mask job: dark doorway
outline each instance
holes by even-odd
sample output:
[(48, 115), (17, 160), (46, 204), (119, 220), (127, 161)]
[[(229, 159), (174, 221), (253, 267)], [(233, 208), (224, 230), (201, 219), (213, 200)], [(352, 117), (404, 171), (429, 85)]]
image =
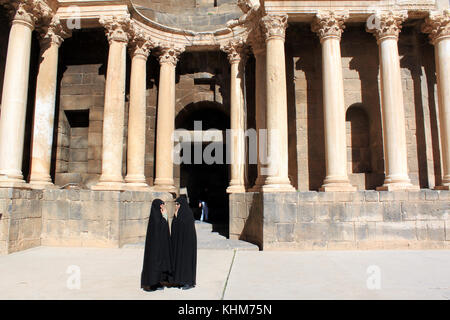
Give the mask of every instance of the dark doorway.
[(211, 141), (195, 142), (183, 144), (183, 152), (189, 148), (191, 153), (189, 162), (185, 161), (175, 168), (175, 170), (179, 169), (179, 173), (180, 193), (187, 195), (191, 207), (197, 220), (199, 220), (201, 215), (201, 210), (199, 207), (199, 201), (206, 201), (208, 208), (208, 222), (213, 225), (213, 231), (216, 231), (223, 235), (228, 237), (229, 212), (228, 197), (226, 191), (229, 181), (229, 167), (226, 163), (226, 130), (229, 126), (229, 117), (226, 112), (220, 104), (212, 102), (198, 102), (187, 106), (176, 116), (176, 129), (184, 129), (189, 131), (198, 130), (200, 123), (202, 132), (213, 129), (217, 132), (221, 132), (222, 138), (221, 142), (214, 142), (218, 149), (222, 150), (222, 154), (213, 152), (211, 153), (217, 161), (206, 163), (204, 158), (195, 158), (194, 154), (195, 150), (201, 150), (203, 156), (205, 153), (205, 148), (211, 148)]

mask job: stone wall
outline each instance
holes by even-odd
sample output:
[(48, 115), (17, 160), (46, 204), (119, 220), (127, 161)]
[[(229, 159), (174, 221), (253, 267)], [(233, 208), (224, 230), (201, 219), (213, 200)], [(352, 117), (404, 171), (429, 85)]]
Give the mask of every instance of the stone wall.
[(450, 191), (421, 190), (417, 192), (401, 192), (369, 191), (325, 193), (312, 191), (308, 192), (256, 194), (235, 194), (230, 199), (230, 237), (245, 239), (258, 245), (265, 250), (270, 249), (330, 250), (351, 249), (423, 249), (428, 248), (437, 249), (450, 248)]
[(171, 194), (130, 191), (120, 192), (111, 192), (67, 189), (39, 190), (24, 190), (8, 188), (0, 190), (0, 254), (10, 253), (41, 245), (51, 246), (119, 247), (125, 244), (144, 241), (146, 233), (151, 204), (154, 198), (161, 198), (167, 203), (169, 213), (173, 213), (173, 200)]

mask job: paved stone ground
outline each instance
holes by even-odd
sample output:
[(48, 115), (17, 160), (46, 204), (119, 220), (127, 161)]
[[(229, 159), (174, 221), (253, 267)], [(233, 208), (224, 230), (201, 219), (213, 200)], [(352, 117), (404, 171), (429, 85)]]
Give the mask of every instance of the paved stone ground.
[[(0, 299), (207, 299), (392, 299), (450, 299), (450, 251), (441, 250), (417, 251), (265, 251), (198, 249), (197, 287), (186, 291), (174, 288), (153, 292), (144, 292), (139, 287), (143, 253), (143, 248), (102, 249), (98, 248), (70, 248), (39, 247), (0, 257)], [(68, 289), (67, 284), (68, 280), (73, 274), (66, 273), (71, 264), (80, 267), (81, 289)], [(367, 272), (369, 266), (380, 272), (380, 289), (370, 290), (367, 286), (368, 279), (375, 275)]]

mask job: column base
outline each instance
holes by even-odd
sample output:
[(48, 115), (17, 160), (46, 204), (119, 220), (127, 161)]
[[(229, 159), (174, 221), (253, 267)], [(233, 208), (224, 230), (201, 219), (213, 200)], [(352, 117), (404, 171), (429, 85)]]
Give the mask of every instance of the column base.
[(243, 185), (230, 185), (226, 190), (227, 193), (245, 193), (245, 186)]
[(30, 189), (40, 190), (45, 189), (58, 189), (59, 187), (54, 185), (52, 182), (34, 181), (30, 181), (29, 184)]
[(352, 192), (357, 190), (357, 188), (349, 183), (329, 183), (331, 184), (326, 184), (319, 188), (319, 191), (324, 192)]
[(30, 189), (30, 186), (23, 180), (19, 179), (9, 178), (10, 177), (4, 175), (0, 175), (0, 188), (15, 188)]
[(292, 185), (288, 184), (266, 184), (262, 186), (261, 191), (265, 193), (269, 193), (286, 192), (296, 192), (296, 190)]
[(95, 185), (91, 186), (90, 190), (101, 191), (122, 191), (125, 189), (124, 186), (126, 184), (119, 182), (100, 182)]
[(173, 185), (156, 185), (156, 184), (150, 189), (155, 192), (166, 192), (174, 194), (177, 194), (177, 188)]
[(134, 191), (151, 191), (154, 189), (145, 183), (125, 183), (124, 185), (124, 189)]

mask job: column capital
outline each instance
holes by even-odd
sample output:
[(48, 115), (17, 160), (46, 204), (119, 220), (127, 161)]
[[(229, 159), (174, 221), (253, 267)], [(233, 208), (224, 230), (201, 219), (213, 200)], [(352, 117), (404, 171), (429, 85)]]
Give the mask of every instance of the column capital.
[(180, 55), (182, 53), (185, 51), (185, 47), (176, 46), (172, 45), (160, 44), (159, 47), (160, 47), (160, 51), (159, 60), (160, 64), (169, 63), (173, 65), (174, 66), (176, 66)]
[(311, 30), (318, 34), (321, 42), (325, 39), (330, 37), (340, 40), (345, 27), (344, 23), (346, 19), (348, 19), (349, 15), (347, 11), (338, 12), (326, 11), (319, 11), (314, 18), (313, 22), (311, 25)]
[(406, 20), (408, 16), (406, 11), (380, 11), (375, 13), (375, 17), (372, 29), (367, 26), (367, 31), (373, 33), (376, 38), (378, 42), (385, 39), (393, 39), (398, 40), (399, 34), (401, 30), (402, 26), (401, 27), (402, 22)]
[(132, 24), (132, 28), (130, 40), (129, 51), (131, 57), (137, 56), (141, 57), (146, 60), (148, 57), (151, 49), (155, 48), (155, 43), (150, 39), (150, 35), (147, 34), (142, 28), (138, 27), (134, 24)]
[(430, 12), (429, 17), (426, 18), (424, 24), (422, 24), (422, 32), (429, 34), (430, 42), (434, 45), (438, 41), (444, 38), (450, 38), (450, 9), (446, 9), (441, 12)]
[(284, 41), (285, 37), (285, 31), (287, 26), (287, 22), (288, 16), (286, 15), (274, 15), (270, 14), (265, 16), (261, 19), (261, 23), (265, 36), (266, 41), (271, 39), (276, 38), (280, 39)]
[(6, 4), (9, 9), (10, 16), (12, 17), (12, 23), (19, 23), (25, 25), (33, 30), (37, 24), (41, 21), (51, 20), (52, 16), (52, 10), (45, 1), (41, 0), (13, 0)]
[(254, 27), (252, 34), (251, 32), (248, 39), (253, 52), (255, 56), (263, 54), (265, 54), (266, 50), (266, 45), (263, 31), (260, 25), (259, 24)]
[(40, 38), (41, 50), (44, 50), (50, 46), (50, 45), (55, 44), (59, 47), (63, 43), (64, 39), (70, 37), (72, 32), (65, 27), (60, 21), (58, 17), (54, 16), (50, 23), (48, 25), (39, 27), (39, 34)]
[(237, 63), (241, 62), (240, 61), (245, 59), (248, 52), (248, 49), (243, 39), (242, 38), (238, 38), (230, 41), (220, 46), (221, 51), (223, 51), (228, 54), (227, 55), (230, 64)]
[(122, 16), (104, 16), (100, 17), (99, 22), (104, 26), (106, 35), (110, 44), (113, 41), (129, 43), (131, 24), (129, 15), (124, 15)]

